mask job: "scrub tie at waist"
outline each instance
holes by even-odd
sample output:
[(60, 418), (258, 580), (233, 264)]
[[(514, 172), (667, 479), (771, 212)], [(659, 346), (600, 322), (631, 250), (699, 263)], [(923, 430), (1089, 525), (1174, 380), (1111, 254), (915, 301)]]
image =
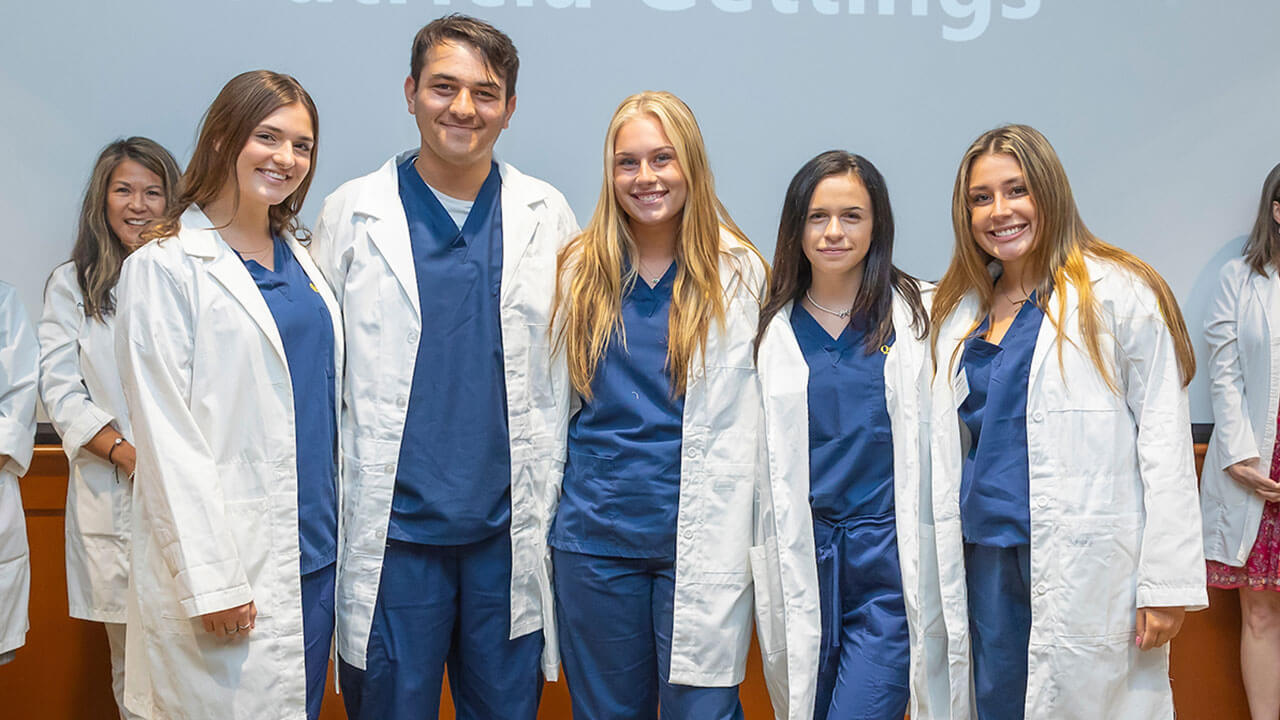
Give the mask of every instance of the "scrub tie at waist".
[(820, 527), (831, 529), (828, 542), (816, 548), (820, 593), (826, 592), (829, 614), (824, 616), (822, 632), (828, 637), (828, 647), (835, 649), (841, 645), (841, 628), (843, 621), (843, 608), (841, 588), (841, 568), (845, 565), (842, 548), (842, 540), (860, 532), (896, 532), (896, 514), (891, 510), (882, 514), (857, 516), (833, 523), (816, 515), (813, 519), (815, 529)]

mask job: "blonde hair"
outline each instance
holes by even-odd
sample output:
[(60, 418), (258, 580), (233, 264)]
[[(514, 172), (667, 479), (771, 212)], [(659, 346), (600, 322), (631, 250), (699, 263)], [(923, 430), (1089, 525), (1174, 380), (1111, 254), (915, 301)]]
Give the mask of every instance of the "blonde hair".
[[(1104, 242), (1090, 232), (1079, 215), (1065, 171), (1051, 144), (1040, 132), (1026, 125), (1009, 125), (986, 132), (971, 144), (960, 164), (953, 191), (952, 214), (955, 244), (952, 262), (936, 288), (933, 309), (932, 351), (936, 363), (939, 329), (967, 293), (977, 293), (984, 316), (990, 312), (994, 288), (987, 266), (994, 258), (982, 249), (973, 233), (968, 195), (969, 178), (975, 160), (981, 156), (1007, 154), (1015, 158), (1021, 167), (1037, 216), (1036, 242), (1030, 250), (1027, 262), (1041, 280), (1036, 289), (1041, 307), (1046, 310), (1049, 296), (1057, 299), (1057, 318), (1065, 318), (1067, 287), (1075, 288), (1079, 301), (1079, 328), (1091, 359), (1109, 388), (1119, 393), (1112, 371), (1104, 360), (1099, 338), (1102, 331), (1099, 304), (1094, 294), (1084, 257), (1088, 256), (1115, 264), (1139, 277), (1156, 295), (1160, 312), (1173, 337), (1182, 384), (1187, 385), (1195, 373), (1195, 359), (1183, 317), (1171, 290), (1155, 270), (1132, 254)], [(1060, 367), (1066, 330), (1053, 315), (1046, 313), (1056, 330)], [(980, 318), (968, 331), (976, 330)]]
[(604, 149), (604, 178), (596, 209), (585, 229), (562, 249), (558, 255), (556, 291), (551, 316), (555, 349), (566, 351), (571, 383), (576, 391), (589, 401), (593, 377), (616, 329), (626, 343), (621, 321), (622, 292), (636, 281), (637, 252), (626, 215), (615, 193), (613, 175), (615, 141), (622, 126), (640, 116), (655, 118), (669, 138), (689, 189), (676, 241), (675, 259), (677, 268), (669, 317), (667, 368), (675, 395), (682, 395), (693, 356), (704, 351), (712, 320), (723, 326), (725, 315), (725, 293), (720, 283), (721, 230), (727, 231), (759, 257), (715, 194), (714, 183), (701, 131), (690, 109), (671, 92), (644, 92), (627, 97), (618, 107), (608, 127)]

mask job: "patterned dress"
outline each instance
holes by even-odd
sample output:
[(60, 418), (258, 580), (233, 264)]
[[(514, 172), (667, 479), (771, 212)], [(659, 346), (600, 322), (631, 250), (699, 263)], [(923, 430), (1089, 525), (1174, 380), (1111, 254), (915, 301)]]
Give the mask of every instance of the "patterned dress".
[[(1266, 502), (1255, 542), (1243, 567), (1234, 567), (1214, 561), (1207, 561), (1207, 578), (1209, 587), (1226, 589), (1247, 588), (1254, 590), (1280, 590), (1280, 503)], [(1277, 420), (1278, 427), (1277, 438), (1268, 477), (1280, 480), (1280, 416)]]

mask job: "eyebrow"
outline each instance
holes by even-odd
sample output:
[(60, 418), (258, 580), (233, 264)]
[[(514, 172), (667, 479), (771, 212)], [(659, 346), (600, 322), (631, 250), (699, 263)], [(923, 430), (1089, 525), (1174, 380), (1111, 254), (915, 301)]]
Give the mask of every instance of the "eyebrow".
[[(257, 129), (260, 130), (264, 129), (280, 135), (288, 135), (280, 128), (265, 123), (259, 125)], [(314, 142), (314, 139), (308, 135), (302, 135), (298, 138), (308, 142)]]
[(427, 82), (442, 80), (464, 85), (469, 85), (473, 87), (499, 90), (503, 88), (500, 83), (493, 80), (488, 80), (472, 84), (467, 83), (455, 76), (442, 73), (435, 73), (428, 77)]
[[(652, 153), (664, 151), (669, 151), (674, 152), (674, 147), (669, 145), (656, 148), (648, 152)], [(615, 157), (620, 156), (630, 156), (645, 153), (637, 153), (623, 150), (621, 151), (615, 151)]]

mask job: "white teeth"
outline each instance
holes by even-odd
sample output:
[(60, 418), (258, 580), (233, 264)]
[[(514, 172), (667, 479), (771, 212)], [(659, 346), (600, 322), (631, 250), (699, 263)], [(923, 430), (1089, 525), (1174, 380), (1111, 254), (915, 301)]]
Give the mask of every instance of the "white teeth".
[(653, 202), (661, 198), (666, 193), (660, 192), (654, 192), (652, 193), (648, 193), (636, 194), (635, 196), (639, 201), (647, 203), (648, 202)]
[(269, 177), (277, 180), (284, 181), (287, 176), (281, 173), (265, 169), (260, 172), (262, 172)]
[(1027, 226), (1023, 225), (997, 230), (992, 232), (993, 235), (1000, 238), (1012, 236), (1022, 231)]
[(137, 226), (144, 226), (149, 221), (141, 219), (127, 219), (123, 221), (128, 225)]

